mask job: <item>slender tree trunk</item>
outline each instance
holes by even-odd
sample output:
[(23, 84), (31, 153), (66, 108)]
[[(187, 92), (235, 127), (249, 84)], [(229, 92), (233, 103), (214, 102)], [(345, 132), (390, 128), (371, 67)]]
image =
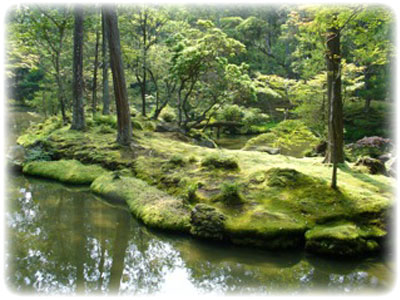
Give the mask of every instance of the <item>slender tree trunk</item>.
[(329, 106), (328, 143), (327, 155), (324, 161), (333, 163), (332, 185), (333, 189), (337, 187), (337, 163), (344, 163), (343, 138), (343, 113), (341, 93), (341, 73), (340, 66), (341, 62), (340, 43), (340, 30), (335, 27), (328, 29), (327, 42), (327, 48), (328, 50), (326, 55), (327, 69), (328, 96)]
[(104, 9), (105, 17), (105, 22), (108, 33), (108, 40), (110, 55), (110, 60), (113, 79), (114, 90), (116, 102), (118, 131), (117, 142), (122, 145), (129, 145), (132, 139), (132, 128), (130, 114), (130, 110), (128, 101), (126, 85), (122, 60), (120, 46), (120, 41), (118, 25), (118, 21), (114, 4)]
[(99, 43), (99, 31), (97, 28), (96, 33), (96, 38), (95, 51), (94, 70), (93, 78), (92, 97), (92, 110), (93, 116), (95, 115), (97, 108), (97, 73), (98, 69)]
[[(60, 69), (59, 64), (59, 60), (57, 57), (56, 62), (56, 80), (58, 88), (58, 92), (57, 90), (58, 95), (58, 99), (60, 104), (60, 108), (63, 122), (64, 125), (68, 123), (68, 120), (66, 114), (66, 110), (65, 105), (66, 101), (64, 91), (62, 80), (60, 76)], [(58, 56), (60, 55), (58, 54), (57, 54)]]
[(74, 25), (74, 42), (73, 65), (73, 117), (71, 127), (71, 129), (79, 130), (83, 130), (85, 127), (85, 123), (83, 103), (83, 26), (84, 16), (83, 7), (79, 5), (76, 5), (74, 11), (75, 24)]
[(109, 91), (108, 70), (109, 66), (108, 62), (107, 53), (107, 26), (105, 26), (104, 13), (104, 8), (102, 8), (102, 56), (103, 62), (102, 71), (103, 79), (102, 77), (103, 83), (103, 107), (102, 114), (105, 115), (109, 115), (110, 113), (110, 102)]
[(371, 96), (369, 93), (370, 85), (371, 71), (369, 66), (368, 65), (365, 69), (364, 74), (365, 85), (365, 89), (367, 92), (365, 100), (365, 103), (363, 111), (367, 114), (369, 112), (370, 108), (371, 100)]

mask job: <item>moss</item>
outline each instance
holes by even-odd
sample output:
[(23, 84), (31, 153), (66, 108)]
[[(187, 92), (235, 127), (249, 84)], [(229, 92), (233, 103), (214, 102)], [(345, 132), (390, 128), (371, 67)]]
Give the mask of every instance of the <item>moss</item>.
[(307, 228), (303, 222), (297, 220), (286, 214), (278, 212), (270, 211), (264, 209), (256, 208), (247, 211), (238, 217), (230, 217), (226, 222), (226, 227), (227, 233), (233, 242), (239, 244), (250, 244), (270, 249), (298, 248), (303, 246), (304, 234)]
[(225, 205), (234, 205), (243, 204), (244, 200), (244, 198), (241, 192), (240, 193), (240, 188), (238, 184), (235, 182), (225, 182), (220, 185), (220, 193), (212, 200), (216, 202), (221, 202)]
[(96, 193), (108, 198), (125, 200), (134, 216), (141, 220), (147, 225), (151, 227), (168, 230), (175, 230), (185, 232), (189, 231), (190, 226), (189, 222), (190, 216), (190, 211), (186, 205), (180, 200), (165, 193), (139, 179), (130, 177), (120, 177), (114, 180), (112, 175), (104, 175), (96, 179), (91, 185), (91, 190)]
[(306, 241), (306, 249), (316, 253), (343, 256), (353, 256), (375, 251), (379, 250), (379, 244), (377, 240), (385, 236), (386, 232), (378, 227), (369, 225), (360, 226), (352, 222), (346, 221), (340, 221), (334, 223), (315, 226), (315, 227), (305, 233)]
[(23, 173), (26, 174), (57, 180), (61, 182), (73, 184), (90, 184), (98, 177), (108, 172), (101, 167), (96, 165), (84, 165), (78, 161), (74, 160), (62, 160), (58, 161), (38, 161), (30, 162), (24, 165), (23, 169)]
[(271, 168), (266, 173), (268, 181), (268, 186), (274, 187), (278, 187), (297, 186), (308, 184), (312, 184), (313, 180), (307, 176), (301, 173), (294, 169), (286, 168)]
[(190, 232), (194, 235), (199, 237), (220, 240), (224, 239), (224, 223), (226, 219), (225, 215), (215, 208), (211, 206), (202, 203), (196, 205), (191, 212), (191, 216), (190, 220), (191, 226)]
[[(140, 188), (149, 189), (149, 198), (159, 197), (152, 194), (150, 184), (166, 197), (172, 197), (186, 209), (173, 209), (174, 217), (179, 219), (186, 218), (186, 228), (189, 224), (190, 214), (189, 205), (205, 204), (216, 209), (226, 217), (224, 224), (224, 236), (235, 243), (256, 245), (268, 248), (302, 247), (304, 240), (304, 233), (309, 229), (343, 220), (351, 222), (366, 232), (365, 227), (372, 228), (367, 221), (376, 219), (380, 229), (384, 228), (385, 220), (382, 216), (390, 210), (393, 200), (393, 190), (395, 179), (379, 175), (362, 174), (353, 170), (353, 164), (343, 165), (338, 170), (339, 190), (332, 190), (329, 185), (332, 169), (329, 165), (322, 164), (320, 158), (297, 158), (251, 151), (233, 150), (220, 150), (197, 146), (179, 139), (171, 139), (170, 133), (163, 133), (148, 131), (134, 131), (137, 148), (120, 147), (115, 141), (115, 133), (99, 133), (98, 129), (101, 125), (95, 125), (83, 132), (71, 131), (67, 125), (43, 135), (43, 127), (30, 130), (32, 135), (40, 135), (41, 141), (45, 141), (54, 152), (54, 159), (75, 159), (85, 163), (100, 164), (108, 170), (117, 171), (111, 174), (110, 184), (115, 187), (115, 194), (124, 201), (130, 197), (141, 207), (151, 207), (154, 218), (149, 211), (143, 212), (138, 208), (133, 208), (139, 217), (150, 215), (146, 222), (152, 225), (158, 219), (170, 219), (163, 215), (171, 211), (156, 200), (155, 205), (143, 204), (142, 196), (137, 200), (136, 183), (132, 184), (125, 178), (133, 176), (147, 183)], [(229, 205), (230, 201), (214, 201), (220, 194), (234, 195), (238, 193), (221, 190), (224, 183), (234, 183), (243, 201), (240, 205)], [(380, 243), (379, 238), (359, 237), (365, 240), (363, 249), (367, 252)]]
[(213, 153), (207, 156), (201, 161), (201, 165), (205, 167), (212, 168), (224, 169), (229, 170), (234, 170), (240, 168), (236, 159), (230, 156), (227, 156), (217, 152), (218, 153)]

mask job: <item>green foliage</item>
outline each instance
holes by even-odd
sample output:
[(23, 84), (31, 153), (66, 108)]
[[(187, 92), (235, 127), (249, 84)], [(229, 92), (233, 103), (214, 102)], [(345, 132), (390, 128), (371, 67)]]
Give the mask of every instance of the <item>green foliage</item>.
[(354, 142), (366, 136), (378, 136), (387, 138), (392, 136), (391, 112), (393, 108), (391, 104), (379, 101), (372, 101), (369, 113), (365, 113), (363, 103), (357, 102), (353, 102), (345, 103), (343, 116), (345, 132), (344, 133), (344, 139), (349, 142)]
[(52, 160), (53, 152), (45, 149), (44, 148), (42, 145), (38, 145), (38, 146), (31, 147), (26, 150), (25, 160), (25, 164), (26, 163), (34, 161), (48, 161)]
[(299, 120), (285, 120), (274, 127), (267, 133), (259, 135), (249, 140), (243, 149), (246, 150), (250, 150), (259, 146), (267, 146), (276, 148), (280, 148), (282, 154), (298, 157), (302, 157), (316, 145), (319, 141), (311, 131)]
[(165, 121), (166, 122), (175, 122), (177, 119), (177, 115), (175, 111), (170, 105), (166, 105), (161, 112), (159, 116), (161, 120)]

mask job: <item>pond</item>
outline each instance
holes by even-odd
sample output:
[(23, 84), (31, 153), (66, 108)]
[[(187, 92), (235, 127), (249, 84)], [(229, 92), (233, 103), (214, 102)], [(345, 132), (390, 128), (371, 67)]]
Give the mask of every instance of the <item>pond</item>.
[(76, 187), (20, 175), (10, 175), (8, 179), (6, 219), (7, 234), (6, 247), (6, 281), (11, 291), (20, 294), (118, 294), (122, 295), (141, 294), (217, 294), (270, 294), (281, 293), (298, 294), (314, 292), (333, 293), (374, 293), (386, 291), (393, 286), (393, 260), (390, 256), (348, 260), (329, 259), (308, 254), (302, 251), (275, 252), (198, 240), (189, 236), (152, 231), (145, 227), (132, 216), (124, 205), (110, 203), (92, 194), (87, 187)]

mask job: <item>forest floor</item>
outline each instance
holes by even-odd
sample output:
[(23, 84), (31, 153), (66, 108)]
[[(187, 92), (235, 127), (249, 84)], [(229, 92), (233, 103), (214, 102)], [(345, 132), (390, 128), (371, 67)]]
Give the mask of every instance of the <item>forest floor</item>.
[(134, 141), (130, 147), (121, 147), (115, 142), (116, 132), (106, 118), (95, 121), (88, 121), (88, 128), (82, 132), (74, 131), (62, 125), (59, 119), (54, 117), (30, 127), (25, 134), (19, 137), (18, 143), (26, 149), (26, 160), (23, 165), (24, 173), (76, 184), (91, 184), (92, 191), (112, 200), (125, 201), (134, 215), (148, 225), (153, 227), (184, 232), (203, 238), (257, 246), (270, 249), (305, 248), (310, 251), (323, 254), (349, 256), (372, 253), (381, 250), (387, 241), (389, 222), (394, 199), (395, 179), (382, 175), (371, 175), (349, 163), (341, 165), (338, 171), (338, 190), (330, 189), (331, 166), (322, 163), (322, 157), (306, 158), (297, 158), (281, 155), (271, 155), (262, 152), (207, 148), (196, 145), (193, 140), (179, 133), (162, 133), (154, 131), (154, 124), (150, 121), (139, 120), (134, 133)]

